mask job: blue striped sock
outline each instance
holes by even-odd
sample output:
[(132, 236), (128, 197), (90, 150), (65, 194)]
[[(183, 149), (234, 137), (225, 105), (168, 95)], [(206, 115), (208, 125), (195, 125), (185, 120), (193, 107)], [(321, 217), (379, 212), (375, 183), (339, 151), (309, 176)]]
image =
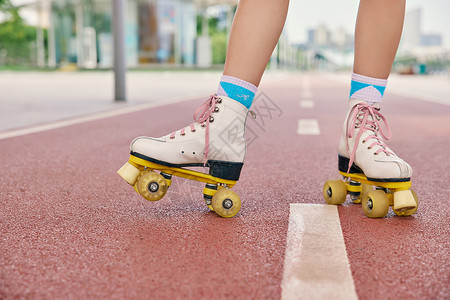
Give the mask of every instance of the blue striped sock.
[(383, 97), (384, 93), (387, 83), (387, 79), (382, 79), (374, 78), (353, 73), (352, 75), (350, 96), (349, 99), (356, 99), (363, 100), (372, 105), (376, 103), (380, 103)]
[(249, 109), (251, 106), (257, 90), (257, 87), (250, 83), (240, 79), (230, 76), (223, 75), (220, 81), (217, 93), (218, 96), (226, 96), (230, 98), (239, 102)]

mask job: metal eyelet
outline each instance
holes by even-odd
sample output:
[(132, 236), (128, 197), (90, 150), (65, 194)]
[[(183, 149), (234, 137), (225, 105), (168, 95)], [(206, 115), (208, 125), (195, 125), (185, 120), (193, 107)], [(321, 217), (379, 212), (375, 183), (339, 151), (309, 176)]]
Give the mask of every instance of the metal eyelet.
[(171, 135), (170, 139), (174, 139), (176, 137), (172, 137)]
[(222, 101), (221, 97), (220, 99), (219, 97), (216, 101), (217, 103), (221, 103)]
[(209, 122), (212, 123), (214, 121), (214, 117), (210, 116), (209, 118)]
[(215, 107), (214, 110), (214, 112), (219, 112), (219, 107)]
[(201, 126), (202, 127), (204, 128), (206, 126), (205, 123), (202, 123)]
[(195, 132), (196, 130), (197, 129), (193, 129), (192, 131), (191, 129), (191, 132)]
[(186, 134), (184, 133), (180, 133), (181, 136), (184, 136)]

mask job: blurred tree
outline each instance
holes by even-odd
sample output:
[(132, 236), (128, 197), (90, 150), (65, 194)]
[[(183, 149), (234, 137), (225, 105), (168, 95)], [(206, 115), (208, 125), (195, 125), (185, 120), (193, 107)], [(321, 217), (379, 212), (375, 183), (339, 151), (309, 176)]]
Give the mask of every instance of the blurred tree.
[(0, 0), (0, 11), (4, 12), (6, 16), (6, 20), (0, 23), (0, 48), (3, 58), (3, 63), (12, 64), (16, 64), (31, 63), (31, 58), (32, 48), (36, 40), (36, 28), (25, 23), (19, 14), (19, 8), (12, 5), (10, 0)]
[[(218, 26), (220, 21), (218, 17), (210, 17), (208, 20), (208, 27), (209, 35), (211, 39), (212, 51), (212, 64), (225, 64), (227, 45), (227, 37), (226, 28)], [(197, 34), (199, 37), (202, 33), (202, 16), (198, 15), (197, 18)]]
[(14, 7), (11, 3), (10, 0), (0, 0), (0, 12), (3, 12), (7, 14), (12, 10), (14, 9)]
[(227, 36), (226, 32), (216, 32), (211, 36), (212, 50), (212, 63), (215, 64), (225, 64), (227, 45)]

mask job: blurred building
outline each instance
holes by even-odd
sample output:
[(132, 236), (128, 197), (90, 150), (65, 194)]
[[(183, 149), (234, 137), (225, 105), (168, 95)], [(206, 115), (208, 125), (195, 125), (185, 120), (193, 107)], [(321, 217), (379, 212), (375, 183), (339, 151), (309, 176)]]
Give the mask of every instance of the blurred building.
[(423, 31), (422, 7), (418, 7), (407, 12), (405, 16), (405, 22), (398, 52), (393, 67), (394, 71), (404, 74), (448, 74), (450, 70), (450, 48), (447, 46), (443, 46), (442, 35), (433, 33), (427, 33)]
[(331, 43), (331, 35), (330, 31), (325, 24), (322, 24), (314, 28), (308, 30), (308, 44), (312, 46), (320, 46), (318, 47), (329, 46)]
[(307, 42), (303, 45), (297, 45), (302, 52), (301, 67), (305, 69), (319, 69), (334, 70), (347, 69), (352, 65), (353, 59), (353, 45), (354, 41), (353, 34), (348, 33), (342, 26), (335, 30), (330, 30), (325, 24), (321, 24), (316, 27), (312, 28), (307, 31)]
[[(213, 13), (227, 16), (220, 26), (230, 27), (236, 0), (127, 0), (126, 23), (126, 44), (127, 66), (132, 68), (154, 64), (160, 64), (182, 66), (191, 66), (196, 65), (207, 66), (211, 65), (211, 42), (208, 35), (208, 9), (214, 7)], [(48, 36), (47, 51), (43, 51), (44, 45), (43, 39), (38, 37), (38, 47), (42, 53), (47, 52), (48, 56), (44, 64), (53, 67), (76, 64), (80, 68), (111, 68), (113, 63), (112, 4), (112, 0), (41, 0), (34, 4), (38, 12), (38, 26), (48, 30)], [(203, 28), (199, 37), (197, 28)], [(41, 66), (44, 58), (41, 54)]]
[(407, 12), (405, 17), (405, 21), (402, 34), (402, 42), (401, 46), (407, 48), (408, 48), (420, 45), (421, 27), (422, 12), (421, 8), (417, 8)]
[(424, 33), (422, 27), (422, 8), (418, 7), (407, 12), (405, 18), (405, 22), (402, 35), (401, 48), (406, 49), (410, 49), (415, 47), (440, 46), (442, 45), (442, 34), (436, 34)]
[(441, 46), (442, 44), (442, 35), (440, 34), (421, 34), (420, 39), (420, 44), (423, 46)]
[(353, 35), (354, 34), (349, 34), (343, 27), (339, 27), (332, 35), (332, 40), (334, 45), (339, 48), (342, 49), (349, 49), (353, 47), (354, 40)]
[(353, 35), (348, 33), (343, 27), (340, 27), (336, 30), (330, 30), (325, 24), (321, 24), (316, 27), (309, 29), (307, 32), (307, 38), (308, 38), (306, 46), (310, 48), (322, 48), (347, 50), (353, 48)]

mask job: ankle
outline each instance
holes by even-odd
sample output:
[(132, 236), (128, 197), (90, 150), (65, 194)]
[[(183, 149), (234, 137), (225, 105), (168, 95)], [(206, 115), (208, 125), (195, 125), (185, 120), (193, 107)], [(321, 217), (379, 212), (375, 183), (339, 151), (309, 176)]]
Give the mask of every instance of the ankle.
[(250, 83), (240, 79), (231, 76), (223, 75), (220, 81), (217, 93), (218, 96), (225, 96), (230, 98), (242, 104), (249, 109), (251, 106), (257, 90), (257, 87)]
[(351, 88), (349, 100), (357, 100), (364, 101), (371, 105), (378, 105), (381, 103), (387, 83), (387, 79), (381, 79), (375, 78), (353, 73), (351, 83)]

